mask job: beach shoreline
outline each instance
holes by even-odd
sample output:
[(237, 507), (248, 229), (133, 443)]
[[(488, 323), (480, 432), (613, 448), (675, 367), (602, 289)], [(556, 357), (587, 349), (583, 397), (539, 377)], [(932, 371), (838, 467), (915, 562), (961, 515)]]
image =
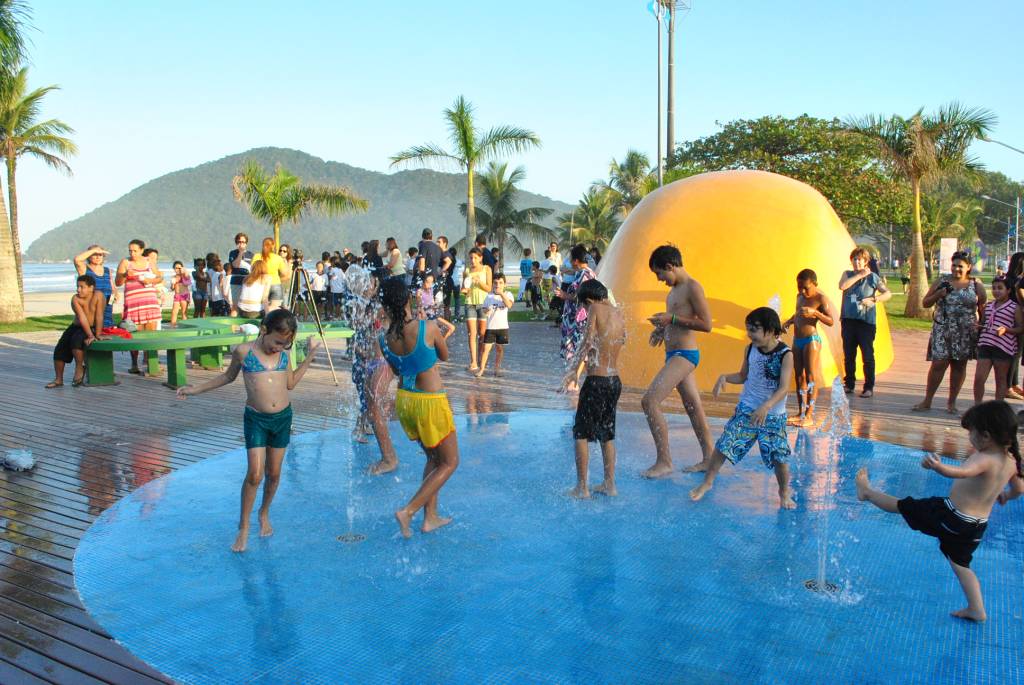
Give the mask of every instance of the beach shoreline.
[[(71, 299), (75, 294), (72, 289), (65, 292), (40, 292), (24, 294), (24, 303), (25, 317), (48, 316), (66, 314), (71, 314)], [(114, 314), (119, 314), (122, 308), (120, 300), (114, 304)]]

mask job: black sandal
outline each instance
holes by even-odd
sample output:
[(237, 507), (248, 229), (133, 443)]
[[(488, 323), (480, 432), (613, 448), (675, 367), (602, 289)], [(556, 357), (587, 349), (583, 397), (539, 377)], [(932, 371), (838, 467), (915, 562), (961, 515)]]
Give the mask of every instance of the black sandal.
[(72, 383), (72, 387), (80, 387), (85, 384), (85, 379), (84, 377), (79, 379), (74, 379)]
[(143, 375), (143, 372), (137, 367), (134, 367), (130, 368), (129, 373), (135, 375)]

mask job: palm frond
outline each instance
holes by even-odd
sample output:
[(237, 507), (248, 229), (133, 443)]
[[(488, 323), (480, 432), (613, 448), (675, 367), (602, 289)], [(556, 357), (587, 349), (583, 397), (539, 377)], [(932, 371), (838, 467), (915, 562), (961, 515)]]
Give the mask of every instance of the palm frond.
[(498, 126), (489, 130), (481, 136), (477, 142), (478, 159), (486, 159), (494, 156), (518, 154), (534, 147), (541, 148), (541, 141), (535, 133), (527, 129), (513, 126)]
[(354, 191), (347, 187), (316, 184), (300, 185), (298, 193), (302, 203), (328, 216), (336, 216), (348, 213), (365, 212), (369, 207), (369, 201), (357, 195)]
[(477, 145), (473, 115), (474, 108), (461, 94), (456, 100), (452, 107), (445, 110), (444, 115), (448, 123), (449, 136), (454, 148), (467, 162), (477, 158)]
[(465, 169), (466, 159), (451, 154), (436, 144), (426, 144), (414, 146), (398, 153), (391, 157), (391, 166), (413, 163), (419, 163), (426, 166), (449, 167), (455, 166), (461, 170)]
[(0, 64), (5, 72), (10, 73), (11, 68), (21, 63), (25, 56), (27, 41), (24, 34), (27, 29), (31, 28), (30, 20), (31, 14), (28, 4), (20, 0), (0, 0)]

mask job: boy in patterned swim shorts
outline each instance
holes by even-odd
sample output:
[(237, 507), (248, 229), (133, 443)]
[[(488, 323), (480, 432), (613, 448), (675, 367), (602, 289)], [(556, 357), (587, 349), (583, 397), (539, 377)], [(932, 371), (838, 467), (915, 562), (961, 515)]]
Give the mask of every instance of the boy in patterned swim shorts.
[(713, 389), (716, 399), (727, 383), (744, 385), (735, 412), (715, 446), (703, 483), (690, 491), (690, 498), (695, 501), (699, 500), (710, 490), (717, 475), (726, 459), (735, 464), (742, 460), (756, 441), (765, 466), (774, 470), (778, 482), (781, 508), (793, 509), (796, 505), (793, 499), (788, 462), (791, 452), (786, 434), (786, 397), (793, 368), (793, 357), (790, 348), (779, 340), (783, 331), (778, 314), (767, 306), (750, 311), (745, 320), (747, 335), (751, 342), (746, 350), (740, 372), (720, 376)]

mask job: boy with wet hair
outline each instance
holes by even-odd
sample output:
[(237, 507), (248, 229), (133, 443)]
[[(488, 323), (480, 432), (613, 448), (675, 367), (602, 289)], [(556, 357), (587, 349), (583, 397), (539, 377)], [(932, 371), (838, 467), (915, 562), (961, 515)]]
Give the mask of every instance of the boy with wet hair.
[(787, 422), (791, 425), (804, 426), (814, 425), (813, 413), (821, 382), (820, 353), (822, 341), (817, 328), (818, 321), (829, 327), (834, 324), (834, 315), (831, 304), (824, 294), (818, 289), (816, 273), (810, 269), (803, 269), (797, 275), (798, 292), (795, 313), (782, 325), (784, 330), (794, 325), (793, 349), (798, 401), (798, 415)]
[(793, 356), (789, 347), (780, 341), (783, 330), (777, 313), (772, 308), (762, 307), (751, 311), (745, 319), (746, 331), (751, 344), (746, 348), (740, 372), (720, 375), (712, 393), (716, 399), (727, 383), (744, 385), (733, 416), (716, 443), (702, 483), (690, 492), (691, 500), (698, 501), (710, 490), (717, 475), (726, 459), (735, 464), (744, 459), (756, 440), (764, 466), (774, 470), (779, 488), (780, 508), (792, 509), (796, 507), (790, 482), (788, 461), (791, 451), (786, 434), (786, 397), (793, 370)]
[(709, 466), (711, 445), (710, 430), (693, 373), (699, 364), (700, 358), (694, 333), (711, 331), (711, 314), (702, 286), (685, 271), (679, 249), (669, 243), (655, 249), (649, 257), (649, 267), (659, 281), (670, 287), (666, 302), (666, 311), (655, 314), (647, 320), (655, 327), (649, 339), (652, 346), (665, 345), (665, 364), (655, 377), (642, 399), (642, 406), (656, 446), (656, 462), (642, 474), (649, 478), (662, 478), (671, 474), (673, 466), (668, 439), (668, 427), (660, 406), (673, 389), (679, 393), (702, 451), (702, 460), (684, 471), (703, 471)]
[(569, 370), (563, 380), (562, 387), (563, 393), (577, 381), (576, 370), (581, 362), (586, 362), (586, 377), (580, 389), (573, 431), (577, 477), (577, 486), (567, 494), (583, 499), (591, 497), (588, 483), (589, 441), (600, 442), (604, 468), (604, 481), (592, 491), (616, 497), (615, 472), (616, 453), (614, 444), (617, 406), (622, 387), (617, 370), (617, 361), (626, 339), (625, 321), (621, 310), (609, 301), (608, 289), (595, 278), (582, 283), (577, 293), (577, 301), (588, 313), (582, 340), (568, 364)]
[(65, 365), (74, 361), (76, 366), (72, 385), (79, 388), (85, 381), (85, 349), (99, 338), (99, 332), (102, 328), (106, 297), (97, 289), (94, 276), (88, 273), (78, 277), (76, 284), (76, 295), (71, 298), (71, 305), (75, 318), (71, 325), (65, 330), (54, 349), (53, 360), (55, 375), (54, 380), (46, 385), (47, 389), (62, 387)]
[(502, 376), (501, 366), (504, 356), (504, 348), (509, 342), (509, 330), (508, 313), (514, 304), (514, 297), (505, 290), (506, 278), (504, 274), (500, 272), (494, 275), (492, 292), (487, 295), (482, 307), (486, 312), (486, 326), (479, 369), (475, 374), (478, 378), (484, 375), (490, 353), (493, 347), (497, 345), (494, 374), (498, 377)]

